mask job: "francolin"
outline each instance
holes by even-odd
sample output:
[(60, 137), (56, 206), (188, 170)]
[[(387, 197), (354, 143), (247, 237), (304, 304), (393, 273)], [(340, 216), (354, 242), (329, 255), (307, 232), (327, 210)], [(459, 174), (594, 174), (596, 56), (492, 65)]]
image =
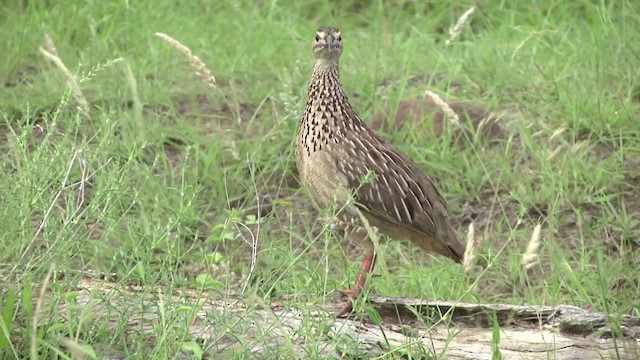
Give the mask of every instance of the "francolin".
[(351, 313), (354, 301), (361, 292), (368, 274), (373, 270), (375, 262), (375, 248), (368, 229), (377, 229), (378, 233), (400, 240), (407, 239), (427, 251), (443, 255), (457, 262), (462, 262), (465, 247), (459, 242), (455, 231), (449, 223), (447, 205), (433, 181), (408, 157), (368, 128), (352, 107), (339, 81), (339, 58), (343, 49), (342, 39), (339, 29), (332, 27), (319, 27), (312, 48), (316, 60), (309, 88), (306, 110), (300, 122), (296, 144), (296, 163), (301, 181), (317, 208), (338, 208), (338, 227), (347, 239), (358, 242), (363, 246), (365, 258), (354, 288), (341, 291), (350, 297), (337, 316)]

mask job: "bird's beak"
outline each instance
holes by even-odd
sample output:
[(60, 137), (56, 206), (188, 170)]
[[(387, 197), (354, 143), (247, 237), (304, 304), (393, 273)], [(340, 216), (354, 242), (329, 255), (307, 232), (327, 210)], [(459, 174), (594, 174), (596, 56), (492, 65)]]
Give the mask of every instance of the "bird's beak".
[(333, 36), (329, 35), (326, 38), (326, 42), (329, 50), (333, 50), (334, 49), (336, 44), (335, 39)]

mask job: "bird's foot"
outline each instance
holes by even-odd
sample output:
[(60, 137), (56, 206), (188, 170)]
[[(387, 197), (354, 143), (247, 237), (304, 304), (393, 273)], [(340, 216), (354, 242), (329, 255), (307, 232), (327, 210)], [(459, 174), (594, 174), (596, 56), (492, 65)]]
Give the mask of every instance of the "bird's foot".
[(342, 317), (350, 314), (353, 310), (353, 305), (354, 301), (358, 298), (360, 292), (359, 289), (342, 289), (338, 291), (344, 295), (348, 298), (340, 310), (337, 314), (337, 317)]
[[(342, 289), (337, 291), (351, 299), (356, 299), (358, 296), (359, 295), (355, 290), (351, 289)], [(375, 288), (371, 288), (370, 287), (369, 292), (373, 294), (377, 294), (377, 290)]]
[[(347, 315), (353, 311), (353, 304), (358, 297), (361, 292), (353, 289), (342, 289), (338, 291), (344, 295), (348, 298), (343, 306), (337, 314), (337, 317), (341, 317)], [(378, 292), (372, 288), (370, 292), (374, 293)]]
[(350, 298), (350, 299), (354, 299), (357, 298), (357, 294), (358, 295), (355, 290), (351, 289), (342, 289), (338, 291), (340, 292), (340, 293)]
[(365, 285), (367, 276), (373, 269), (375, 261), (375, 254), (370, 254), (365, 256), (365, 259), (353, 289), (346, 289), (340, 290), (340, 294), (341, 293), (349, 298), (346, 303), (338, 313), (337, 316), (340, 317), (344, 315), (352, 312), (353, 308), (353, 302), (357, 299)]
[(354, 299), (350, 298), (345, 302), (345, 303), (338, 313), (337, 312), (336, 317), (340, 318), (346, 315), (348, 316), (353, 310), (353, 303)]

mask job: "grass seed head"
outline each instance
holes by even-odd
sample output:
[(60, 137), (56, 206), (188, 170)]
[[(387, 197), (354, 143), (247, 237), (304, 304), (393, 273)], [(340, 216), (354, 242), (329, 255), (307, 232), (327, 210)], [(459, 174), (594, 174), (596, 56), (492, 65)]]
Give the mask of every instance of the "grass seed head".
[(470, 17), (475, 11), (475, 7), (471, 7), (461, 16), (453, 27), (449, 29), (449, 35), (450, 35), (449, 39), (445, 41), (445, 46), (449, 46), (461, 33), (465, 25)]
[(459, 125), (459, 117), (455, 112), (441, 97), (434, 93), (430, 91), (426, 91), (425, 95), (429, 96), (434, 102), (447, 116), (448, 120), (455, 125)]
[(525, 252), (522, 256), (522, 260), (521, 263), (525, 270), (528, 270), (535, 266), (538, 261), (539, 250), (541, 245), (540, 236), (541, 229), (541, 225), (539, 224), (535, 226), (535, 227)]
[(476, 252), (476, 243), (474, 226), (472, 221), (469, 225), (467, 235), (467, 240), (466, 249), (464, 255), (463, 264), (465, 273), (469, 273), (473, 268), (475, 264)]
[(58, 55), (58, 54), (52, 39), (49, 35), (45, 35), (45, 50), (40, 46), (39, 50), (48, 60), (52, 61), (57, 68), (63, 73), (67, 80), (68, 85), (71, 89), (72, 95), (78, 103), (80, 112), (85, 116), (89, 117), (90, 106), (83, 93), (75, 76), (71, 73)]
[(163, 33), (158, 32), (154, 34), (159, 37), (184, 54), (190, 62), (191, 66), (195, 69), (196, 73), (209, 87), (215, 90), (217, 89), (216, 83), (216, 79), (208, 69), (202, 60), (191, 51), (192, 50), (177, 40), (168, 35)]

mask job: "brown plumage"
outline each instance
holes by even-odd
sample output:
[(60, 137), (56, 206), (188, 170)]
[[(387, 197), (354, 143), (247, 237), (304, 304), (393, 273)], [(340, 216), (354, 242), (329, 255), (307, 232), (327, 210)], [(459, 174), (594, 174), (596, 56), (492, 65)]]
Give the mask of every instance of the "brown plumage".
[[(360, 274), (353, 290), (346, 291), (353, 299), (358, 295), (366, 279), (366, 275), (373, 269), (375, 258), (374, 245), (361, 221), (361, 215), (382, 234), (398, 239), (407, 239), (425, 250), (443, 255), (457, 262), (462, 262), (465, 247), (458, 241), (455, 231), (449, 223), (446, 203), (432, 180), (408, 157), (370, 130), (353, 109), (339, 81), (339, 57), (342, 51), (342, 41), (339, 29), (328, 27), (320, 27), (312, 47), (316, 60), (309, 90), (306, 111), (300, 123), (296, 146), (296, 161), (300, 179), (318, 208), (340, 208), (341, 228), (347, 238), (361, 242), (365, 252), (365, 260)], [(348, 301), (339, 314), (350, 312), (352, 302)]]

